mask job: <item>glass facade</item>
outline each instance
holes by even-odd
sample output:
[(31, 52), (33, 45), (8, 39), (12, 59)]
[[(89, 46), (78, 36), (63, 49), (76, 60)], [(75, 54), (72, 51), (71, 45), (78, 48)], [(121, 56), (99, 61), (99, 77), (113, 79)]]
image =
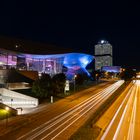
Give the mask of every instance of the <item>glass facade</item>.
[(0, 49), (0, 69), (9, 69), (14, 68), (20, 70), (34, 71), (38, 71), (38, 73), (47, 73), (51, 75), (58, 74), (56, 73), (60, 73), (63, 71), (63, 67), (66, 67), (67, 69), (66, 74), (69, 74), (70, 72), (75, 73), (80, 69), (81, 69), (88, 74), (89, 74), (85, 69), (88, 64), (92, 61), (94, 57), (90, 55), (81, 53), (72, 53), (60, 54), (44, 55), (26, 54), (13, 52), (11, 51)]
[(96, 45), (95, 46), (95, 70), (99, 70), (104, 66), (112, 66), (113, 65), (112, 54), (112, 48), (111, 44), (110, 44), (106, 41), (102, 41), (100, 42)]

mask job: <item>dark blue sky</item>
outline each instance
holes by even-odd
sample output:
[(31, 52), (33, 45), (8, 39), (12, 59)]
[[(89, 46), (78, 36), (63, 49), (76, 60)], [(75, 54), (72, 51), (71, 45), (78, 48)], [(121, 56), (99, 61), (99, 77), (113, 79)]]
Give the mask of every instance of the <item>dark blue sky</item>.
[(55, 44), (60, 46), (67, 47), (75, 48), (88, 53), (93, 54), (93, 48), (96, 43), (101, 39), (105, 39), (109, 41), (113, 46), (114, 58), (114, 65), (123, 65), (140, 66), (139, 62), (140, 58), (139, 51), (140, 53), (140, 48), (139, 44), (140, 38), (140, 11), (137, 3), (131, 3), (128, 1), (118, 2), (120, 1), (100, 1), (96, 2), (93, 0), (89, 1), (87, 0), (81, 1), (83, 0), (72, 1), (62, 0), (38, 1), (32, 0), (26, 2), (25, 0), (21, 2), (20, 0), (10, 1), (12, 0), (6, 1), (0, 3), (0, 35), (15, 37), (31, 40)]

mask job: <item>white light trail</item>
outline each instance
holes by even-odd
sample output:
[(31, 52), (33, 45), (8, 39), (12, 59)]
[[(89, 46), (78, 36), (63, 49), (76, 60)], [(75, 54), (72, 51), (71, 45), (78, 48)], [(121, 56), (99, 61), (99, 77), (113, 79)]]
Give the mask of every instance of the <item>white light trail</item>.
[(137, 100), (138, 87), (137, 85), (136, 93), (133, 105), (132, 115), (131, 116), (129, 129), (128, 134), (128, 140), (132, 140), (131, 139), (133, 140), (134, 138), (134, 129), (136, 116), (136, 112)]
[(122, 125), (124, 118), (124, 117), (126, 114), (126, 112), (128, 107), (128, 103), (129, 105), (131, 100), (133, 97), (135, 89), (134, 91), (134, 87), (135, 88), (133, 85), (133, 90), (131, 92), (131, 96), (130, 94), (129, 100), (128, 100), (122, 115), (119, 123), (114, 136), (113, 139), (114, 140), (116, 140), (118, 135), (120, 131), (120, 129)]
[[(66, 121), (60, 125), (58, 126), (60, 127), (58, 127), (52, 131), (44, 137), (40, 140), (42, 140), (47, 139), (45, 138), (51, 134), (51, 133), (55, 132), (55, 131), (66, 123), (73, 118), (78, 114), (80, 114), (82, 115), (79, 116), (73, 121), (63, 129), (54, 137), (50, 140), (53, 140), (54, 139), (59, 135), (71, 125), (75, 122), (90, 110), (96, 105), (99, 103), (100, 103), (100, 102), (103, 98), (107, 96), (105, 93), (105, 95), (98, 99), (97, 98), (97, 102), (94, 102), (96, 103), (91, 106), (90, 107), (90, 103), (86, 108), (82, 108), (80, 111), (80, 112), (79, 112), (70, 118)], [(87, 110), (83, 113), (82, 114), (80, 113), (83, 111), (85, 110)], [(110, 92), (107, 93), (110, 94)]]
[[(43, 133), (47, 130), (59, 123), (68, 117), (70, 118), (68, 119), (61, 124), (61, 126), (56, 126), (56, 129), (54, 130), (53, 128), (53, 131), (45, 136), (45, 138), (56, 130), (66, 123), (72, 119), (78, 114), (85, 110), (86, 110), (83, 114), (85, 114), (87, 112), (102, 100), (106, 97), (110, 96), (110, 95), (124, 83), (124, 81), (119, 81), (114, 84), (110, 86), (104, 90), (92, 96), (78, 105), (76, 105), (76, 106), (61, 114), (40, 126), (27, 133), (24, 135), (23, 135), (16, 140), (19, 140), (26, 137), (31, 140), (35, 138)], [(76, 118), (79, 118), (71, 122), (68, 126), (70, 126), (72, 124), (81, 117), (83, 116), (81, 115), (79, 115), (81, 116)], [(73, 113), (77, 111), (79, 110), (79, 112), (78, 112), (71, 117), (69, 116)], [(65, 130), (66, 129), (62, 129), (57, 136)], [(33, 132), (38, 131), (35, 133)]]
[(126, 101), (130, 95), (130, 94), (133, 89), (133, 88), (132, 86), (127, 95), (119, 107), (117, 111), (112, 119), (110, 123), (105, 131), (106, 132), (102, 135), (101, 140), (104, 140), (108, 133), (109, 133), (110, 129), (114, 122), (119, 112)]
[(121, 104), (118, 109), (111, 121), (101, 138), (101, 140), (105, 140), (105, 139), (110, 132), (111, 130), (111, 128), (115, 122), (116, 119), (123, 106), (124, 106), (124, 109), (119, 122), (114, 135), (113, 140), (115, 140), (119, 139), (119, 137), (123, 123), (126, 120), (123, 118), (127, 118), (128, 114), (128, 109), (130, 109), (132, 107), (131, 115), (129, 116), (131, 116), (128, 129), (127, 136), (123, 137), (126, 138), (129, 140), (133, 140), (135, 135), (135, 129), (136, 117), (137, 103), (138, 89), (140, 85), (140, 80), (133, 80), (134, 85), (131, 87), (122, 103)]
[(71, 114), (73, 113), (84, 106), (86, 104), (90, 103), (91, 101), (92, 100), (93, 100), (102, 95), (103, 95), (103, 92), (105, 92), (109, 90), (112, 86), (115, 86), (116, 82), (115, 84), (108, 87), (103, 91), (99, 92), (96, 94), (87, 99), (79, 104), (70, 109), (63, 113), (50, 120), (36, 128), (29, 132), (17, 139), (20, 139), (30, 134), (38, 129), (45, 127), (45, 125), (46, 125), (52, 122), (54, 123), (55, 120), (61, 117), (64, 118), (64, 115), (66, 117)]

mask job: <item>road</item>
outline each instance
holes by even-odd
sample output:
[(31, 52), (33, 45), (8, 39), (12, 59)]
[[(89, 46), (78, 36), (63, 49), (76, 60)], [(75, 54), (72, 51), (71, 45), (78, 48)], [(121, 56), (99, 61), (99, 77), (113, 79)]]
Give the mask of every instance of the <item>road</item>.
[(134, 81), (133, 85), (128, 91), (125, 97), (120, 104), (119, 108), (118, 108), (109, 124), (106, 129), (101, 138), (101, 140), (140, 140), (140, 131), (139, 133), (140, 127), (140, 111), (139, 107), (140, 105), (140, 82), (139, 80), (135, 80), (137, 81)]
[[(109, 86), (105, 85), (101, 87), (99, 86), (94, 87), (87, 90), (81, 96), (81, 93), (74, 95), (76, 96), (69, 97), (65, 100), (59, 102), (59, 101), (55, 104), (50, 105), (50, 109), (45, 111), (44, 109), (42, 113), (40, 113), (40, 112), (34, 115), (32, 119), (30, 119), (29, 123), (23, 127), (19, 129), (5, 135), (0, 138), (3, 139), (10, 139), (8, 138), (15, 140), (15, 139), (20, 140), (34, 140), (32, 139), (41, 140), (45, 140), (43, 139), (50, 140), (56, 139), (61, 140), (59, 139), (64, 140), (69, 138), (95, 111), (107, 98), (111, 96), (113, 92), (119, 88), (123, 83), (123, 81), (119, 81)], [(67, 104), (66, 100), (68, 100), (70, 104)]]

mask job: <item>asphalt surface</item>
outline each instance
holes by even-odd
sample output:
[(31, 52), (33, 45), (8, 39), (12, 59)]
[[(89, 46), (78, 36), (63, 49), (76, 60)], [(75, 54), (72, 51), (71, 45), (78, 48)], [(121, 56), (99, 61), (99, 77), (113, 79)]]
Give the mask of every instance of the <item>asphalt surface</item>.
[(24, 139), (30, 140), (34, 139), (39, 140), (44, 140), (42, 139), (51, 140), (56, 139), (60, 140), (64, 140), (69, 138), (73, 133), (77, 131), (77, 130), (95, 111), (107, 98), (111, 96), (111, 95), (122, 83), (120, 82), (113, 84), (113, 82), (106, 82), (108, 83), (103, 83), (82, 91), (78, 93), (61, 100), (56, 102), (56, 103), (44, 105), (39, 108), (32, 113), (27, 115), (20, 116), (11, 120), (11, 122), (9, 119), (8, 125), (5, 129), (1, 130), (1, 135), (0, 139), (3, 140), (26, 140)]
[[(139, 133), (140, 127), (140, 108), (139, 110), (140, 102), (140, 81), (138, 80), (136, 80), (133, 84), (132, 86), (129, 86), (127, 92), (125, 91), (122, 95), (116, 102), (112, 107), (110, 107), (106, 113), (97, 123), (97, 125), (103, 129), (104, 129), (104, 132), (101, 134), (103, 135), (99, 137), (99, 139), (104, 140), (140, 140), (140, 131)], [(107, 112), (109, 112), (111, 117), (107, 117)], [(109, 123), (107, 124), (103, 123), (105, 122), (106, 119)], [(110, 122), (108, 121), (109, 119), (110, 121)], [(116, 111), (115, 109), (116, 107)]]

